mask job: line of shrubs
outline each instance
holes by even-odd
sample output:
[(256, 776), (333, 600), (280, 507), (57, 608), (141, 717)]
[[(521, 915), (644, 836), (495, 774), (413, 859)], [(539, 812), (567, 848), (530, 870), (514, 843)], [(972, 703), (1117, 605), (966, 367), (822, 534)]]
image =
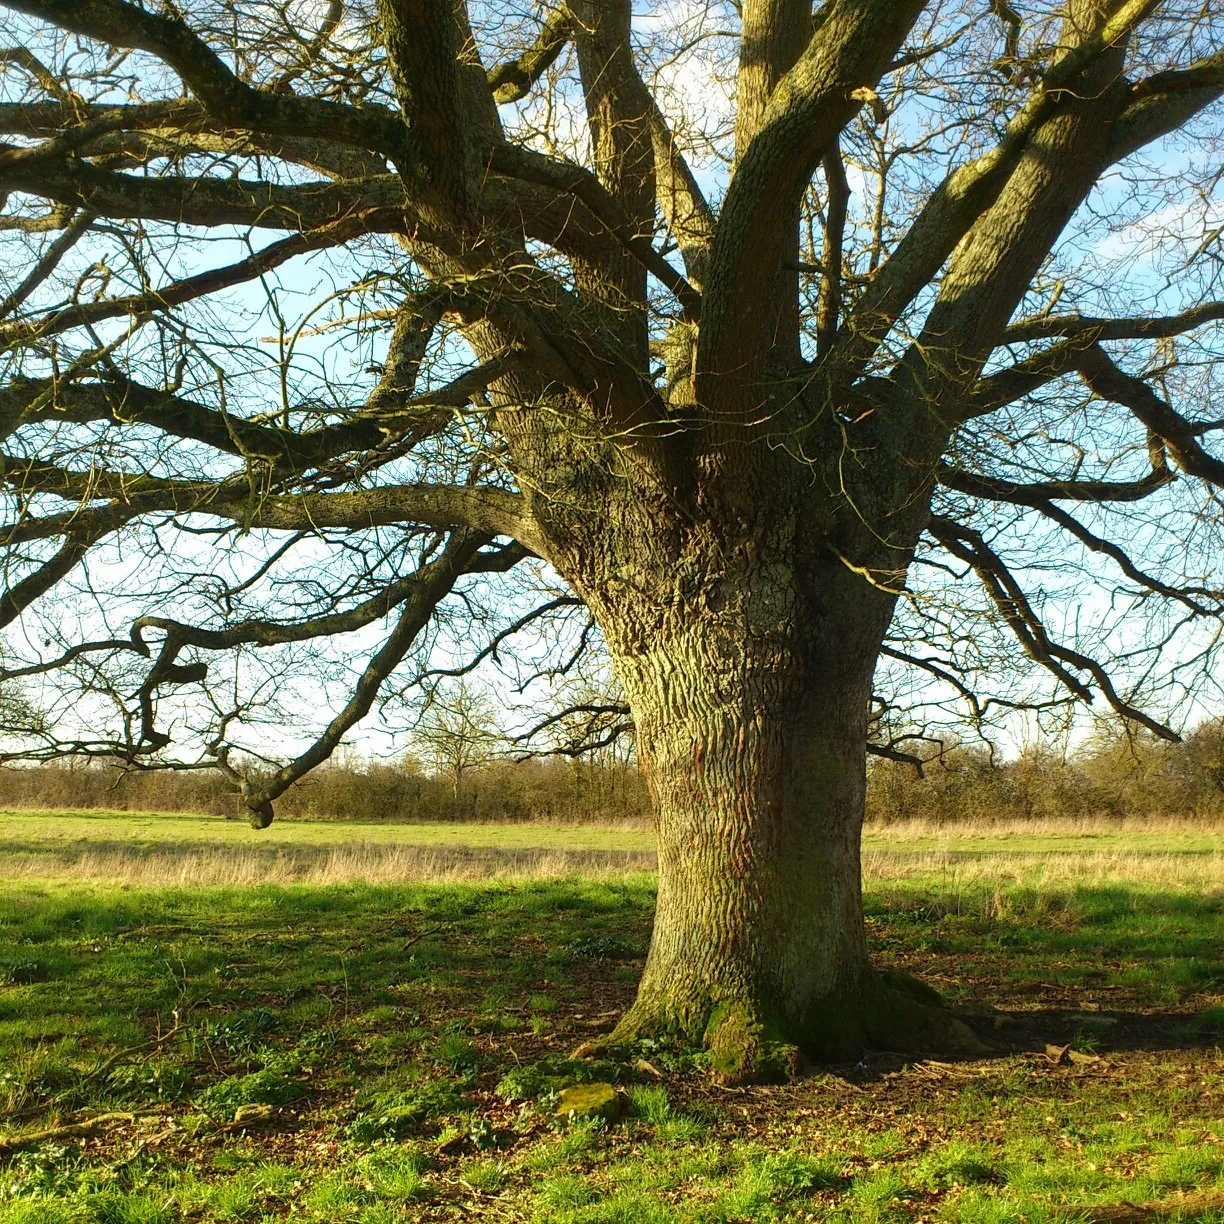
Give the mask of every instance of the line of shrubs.
[[(932, 750), (922, 778), (909, 764), (871, 757), (868, 768), (867, 819), (871, 825), (916, 820), (935, 824), (1039, 819), (1224, 818), (1224, 721), (1204, 722), (1179, 745), (1149, 737), (1099, 736), (1071, 754), (1038, 747), (1004, 760), (975, 745), (958, 744)], [(632, 761), (538, 759), (520, 763), (494, 762), (466, 769), (459, 778), (427, 772), (412, 758), (393, 764), (366, 761), (332, 762), (316, 770), (277, 802), (281, 818), (344, 820), (619, 823), (649, 821), (649, 799), (643, 779)], [(108, 764), (71, 762), (33, 767), (0, 767), (0, 808), (155, 810), (237, 815), (235, 799), (221, 775), (211, 772), (127, 772)]]
[[(645, 785), (635, 766), (621, 761), (566, 761), (555, 759), (490, 763), (465, 770), (460, 778), (428, 774), (411, 758), (398, 763), (366, 762), (329, 763), (313, 771), (276, 802), (278, 818), (412, 822), (433, 821), (608, 823), (650, 819)], [(0, 768), (0, 807), (20, 808), (178, 811), (237, 816), (237, 803), (225, 779), (217, 771), (124, 771), (118, 766), (95, 762), (66, 762), (40, 766)]]
[(1059, 752), (1047, 746), (1034, 746), (1007, 760), (993, 759), (987, 748), (964, 744), (934, 749), (920, 779), (911, 765), (874, 757), (868, 767), (867, 819), (870, 823), (885, 824), (908, 820), (936, 823), (998, 822), (1016, 820), (1089, 819), (1224, 818), (1224, 723), (1224, 719), (1203, 722), (1178, 745), (1147, 734), (1124, 736), (1111, 726), (1073, 752)]

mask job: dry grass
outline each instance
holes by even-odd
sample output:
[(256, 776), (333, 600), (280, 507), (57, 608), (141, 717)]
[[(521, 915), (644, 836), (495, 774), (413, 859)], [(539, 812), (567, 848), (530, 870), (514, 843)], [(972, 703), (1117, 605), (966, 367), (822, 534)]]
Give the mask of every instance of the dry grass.
[(290, 820), (277, 819), (270, 828), (256, 832), (245, 822), (217, 816), (175, 812), (46, 809), (0, 810), (0, 852), (30, 849), (141, 848), (152, 851), (175, 845), (181, 851), (192, 848), (206, 851), (221, 845), (264, 853), (371, 844), (439, 848), (470, 848), (584, 850), (653, 850), (653, 833), (629, 821), (600, 824), (549, 824), (530, 822), (423, 822)]
[[(258, 835), (243, 824), (218, 818), (164, 813), (55, 812), (0, 812), (0, 879), (86, 881), (132, 887), (186, 887), (214, 885), (461, 882), (500, 879), (608, 878), (655, 870), (652, 834), (636, 827), (437, 823), (407, 824), (280, 822)], [(918, 819), (868, 827), (864, 838), (864, 877), (868, 882), (926, 878), (957, 891), (1017, 882), (1029, 887), (1119, 883), (1215, 892), (1224, 889), (1224, 829), (1214, 820), (1040, 820), (936, 822)]]
[[(324, 885), (350, 883), (388, 884), (573, 878), (607, 879), (654, 871), (657, 862), (653, 851), (538, 848), (439, 847), (364, 842), (338, 846), (297, 846), (263, 850), (226, 844), (211, 847), (83, 846), (0, 852), (0, 877), (10, 881), (85, 882), (147, 888), (289, 884)], [(918, 849), (896, 851), (867, 846), (862, 857), (865, 883), (925, 878), (956, 894), (1015, 883), (1034, 888), (1116, 883), (1200, 892), (1224, 892), (1224, 852), (1154, 852), (1126, 847), (1069, 851), (1037, 851)]]
[(86, 881), (132, 887), (252, 886), (265, 883), (322, 885), (355, 882), (387, 884), (508, 879), (607, 878), (654, 870), (655, 856), (648, 852), (543, 849), (499, 850), (424, 847), (359, 843), (340, 847), (305, 847), (267, 852), (224, 845), (208, 849), (163, 849), (114, 847), (0, 854), (0, 876), (10, 881)]
[(950, 841), (1020, 839), (1097, 838), (1102, 837), (1144, 839), (1224, 836), (1224, 822), (1214, 817), (1190, 817), (1112, 818), (1098, 815), (1084, 818), (979, 819), (943, 821), (920, 818), (865, 826), (865, 837), (876, 842), (903, 843), (946, 839)]
[(903, 854), (866, 848), (863, 857), (864, 881), (888, 881), (919, 877), (933, 878), (951, 891), (971, 891), (986, 885), (1022, 884), (1027, 887), (1124, 884), (1157, 887), (1167, 890), (1204, 892), (1224, 891), (1224, 852), (1154, 853), (1126, 848), (1071, 852), (993, 852), (979, 856), (965, 851), (929, 851)]

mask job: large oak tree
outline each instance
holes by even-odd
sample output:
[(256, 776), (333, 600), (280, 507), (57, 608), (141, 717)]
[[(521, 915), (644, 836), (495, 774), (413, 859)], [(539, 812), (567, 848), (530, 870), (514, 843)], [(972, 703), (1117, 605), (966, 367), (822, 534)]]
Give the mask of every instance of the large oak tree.
[[(624, 696), (656, 808), (659, 900), (645, 977), (615, 1041), (664, 1030), (704, 1044), (726, 1076), (753, 1074), (781, 1048), (837, 1057), (869, 1047), (945, 1047), (972, 1039), (919, 985), (871, 968), (860, 896), (859, 846), (867, 750), (900, 756), (917, 727), (894, 712), (911, 674), (982, 722), (994, 710), (1098, 699), (1145, 732), (1173, 737), (1171, 692), (1201, 693), (1220, 622), (1218, 503), (1224, 463), (1210, 448), (1219, 320), (1220, 211), (1215, 204), (1224, 31), (1212, 5), (1153, 0), (827, 0), (756, 0), (660, 5), (584, 0), (520, 11), (491, 0), (146, 0), (7, 0), (0, 168), (7, 283), (0, 309), (6, 576), (0, 615), (19, 629), (8, 676), (57, 676), (120, 714), (42, 717), (27, 752), (117, 754), (138, 767), (172, 762), (176, 737), (196, 735), (198, 763), (225, 770), (258, 828), (288, 785), (327, 757), (403, 671), (436, 615), (488, 611), (516, 567), (546, 562), (568, 587), (493, 635), (580, 604), (598, 627)], [(234, 750), (244, 718), (276, 715), (276, 684), (335, 637), (367, 647), (346, 700), (305, 751), (260, 768)], [(1002, 635), (1062, 692), (1009, 684)], [(276, 659), (246, 688), (223, 659)], [(95, 596), (95, 612), (72, 619), (68, 591)], [(1054, 595), (1099, 590), (1060, 612)]]

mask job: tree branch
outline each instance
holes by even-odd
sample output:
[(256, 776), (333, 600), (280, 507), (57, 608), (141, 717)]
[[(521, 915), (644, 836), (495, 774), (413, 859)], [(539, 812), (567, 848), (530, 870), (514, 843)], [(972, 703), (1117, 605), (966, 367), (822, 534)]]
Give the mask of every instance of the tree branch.
[(1083, 340), (1087, 343), (1144, 338), (1166, 338), (1193, 330), (1208, 323), (1224, 319), (1224, 302), (1208, 301), (1174, 315), (1112, 318), (1066, 314), (1052, 315), (1019, 321), (1009, 326), (1003, 334), (1002, 343), (1007, 344), (1025, 342), (1054, 337)]
[[(30, 295), (52, 275), (62, 259), (88, 231), (95, 219), (90, 213), (80, 213), (75, 216), (62, 233), (54, 239), (40, 259), (16, 288), (0, 302), (0, 319), (6, 318), (24, 302)], [(0, 328), (0, 343), (5, 341), (8, 328)]]
[(313, 136), (382, 152), (395, 164), (406, 184), (419, 182), (419, 170), (401, 120), (383, 107), (368, 104), (360, 108), (327, 100), (259, 90), (236, 77), (215, 52), (179, 18), (155, 13), (122, 0), (6, 0), (9, 8), (112, 46), (135, 48), (149, 52), (173, 68), (215, 117), (234, 127), (295, 136)]
[(442, 222), (450, 211), (465, 224), (474, 214), (479, 181), (482, 134), (465, 107), (460, 81), (459, 48), (456, 42), (456, 21), (450, 0), (377, 0), (377, 9), (396, 94), (407, 128), (419, 149), (428, 185), (443, 204)]
[[(255, 828), (265, 828), (273, 821), (273, 803), (289, 786), (332, 755), (346, 733), (368, 713), (384, 681), (403, 659), (439, 604), (465, 572), (480, 548), (489, 542), (487, 537), (464, 532), (451, 537), (441, 557), (416, 572), (413, 592), (402, 602), (404, 608), (390, 636), (366, 666), (348, 703), (328, 725), (323, 734), (303, 753), (269, 777), (252, 782), (238, 776), (229, 764), (224, 749), (218, 750), (218, 762), (236, 782)], [(521, 559), (521, 553), (505, 549), (501, 559), (507, 569)], [(486, 572), (493, 567), (492, 561), (485, 561)]]
[(1136, 83), (1131, 87), (1127, 105), (1111, 126), (1111, 158), (1116, 161), (1179, 127), (1224, 95), (1224, 51), (1220, 51), (1182, 69), (1159, 73)]
[(1181, 742), (1175, 732), (1122, 699), (1104, 669), (1091, 658), (1053, 641), (1022, 590), (1000, 557), (988, 546), (980, 533), (937, 514), (931, 518), (929, 526), (932, 535), (951, 553), (968, 564), (976, 573), (1006, 623), (1029, 656), (1048, 670), (1081, 700), (1091, 704), (1091, 690), (1068, 671), (1064, 663), (1090, 673), (1112, 708), (1123, 717), (1140, 724), (1158, 736), (1171, 742)]
[(517, 57), (497, 65), (488, 72), (488, 83), (497, 104), (507, 104), (519, 101), (526, 97), (535, 83), (554, 63), (572, 36), (574, 27), (573, 18), (567, 8), (562, 6), (553, 10), (544, 21), (532, 46)]
[(63, 544), (54, 556), (25, 578), (7, 588), (0, 597), (0, 627), (7, 626), (35, 601), (43, 595), (71, 571), (96, 542), (127, 520), (121, 518), (104, 526), (68, 533)]
[(549, 187), (578, 198), (630, 254), (674, 295), (682, 307), (685, 317), (694, 320), (701, 316), (701, 296), (685, 278), (655, 250), (649, 238), (636, 230), (615, 199), (590, 171), (571, 163), (561, 161), (528, 148), (502, 142), (492, 150), (491, 167), (497, 173), (527, 182)]
[(845, 0), (827, 5), (804, 53), (772, 92), (760, 126), (739, 161), (726, 196), (712, 250), (699, 352), (697, 401), (714, 402), (713, 383), (724, 378), (736, 380), (749, 405), (759, 397), (757, 383), (776, 322), (769, 300), (798, 216), (799, 203), (818, 162), (863, 103), (864, 89), (875, 85), (924, 6), (925, 0)]
[[(1040, 513), (1060, 526), (1090, 550), (1113, 560), (1126, 577), (1143, 588), (1179, 602), (1199, 616), (1219, 617), (1224, 593), (1200, 588), (1180, 589), (1169, 585), (1139, 569), (1124, 549), (1092, 532), (1071, 515), (1051, 502), (1037, 502), (1033, 505)], [(1216, 607), (1208, 608), (1196, 596), (1214, 599)]]
[(1197, 440), (1195, 426), (1170, 407), (1140, 378), (1125, 373), (1117, 367), (1099, 345), (1094, 344), (1080, 355), (1078, 367), (1085, 382), (1096, 395), (1126, 407), (1150, 430), (1165, 442), (1173, 459), (1187, 474), (1199, 477), (1218, 486), (1224, 485), (1224, 462), (1209, 454)]
[(52, 136), (73, 125), (93, 124), (112, 116), (118, 134), (89, 141), (81, 150), (82, 156), (127, 156), (142, 161), (158, 156), (178, 156), (195, 151), (219, 153), (236, 156), (267, 156), (302, 165), (333, 177), (352, 179), (374, 178), (386, 172), (386, 160), (361, 149), (321, 137), (268, 134), (258, 131), (229, 127), (210, 114), (200, 102), (190, 99), (109, 106), (81, 101), (20, 103), (0, 102), (0, 131), (31, 138)]
[(76, 473), (46, 465), (12, 465), (4, 473), (4, 480), (29, 489), (94, 499), (110, 495), (120, 499), (112, 504), (38, 518), (26, 518), (0, 527), (0, 538), (9, 545), (77, 532), (112, 530), (135, 515), (160, 512), (210, 516), (235, 523), (245, 530), (316, 531), (331, 529), (361, 529), (407, 523), (447, 530), (466, 528), (493, 536), (510, 536), (536, 551), (537, 534), (521, 496), (496, 488), (432, 484), (383, 486), (366, 490), (326, 493), (252, 495), (245, 480), (221, 483), (176, 481), (103, 472)]
[(292, 231), (316, 228), (346, 220), (358, 221), (366, 232), (402, 233), (414, 223), (398, 177), (388, 174), (374, 179), (307, 183), (290, 186), (252, 180), (180, 176), (158, 179), (106, 171), (78, 158), (51, 163), (17, 165), (0, 172), (0, 190), (23, 191), (101, 216), (163, 221), (203, 226), (232, 224)]
[[(0, 344), (10, 346), (59, 334), (72, 328), (113, 318), (167, 310), (217, 291), (252, 280), (302, 254), (341, 245), (365, 231), (360, 218), (350, 218), (275, 242), (240, 261), (174, 282), (159, 289), (124, 297), (75, 304), (40, 319), (0, 327)], [(86, 214), (83, 224), (79, 217), (59, 241), (70, 247), (93, 219)], [(0, 318), (7, 313), (3, 308), (0, 304)], [(48, 251), (47, 259), (51, 258), (54, 248)]]
[(971, 496), (988, 500), (1038, 508), (1051, 501), (1060, 500), (1094, 503), (1140, 501), (1171, 483), (1175, 478), (1166, 466), (1154, 466), (1149, 475), (1137, 481), (1072, 480), (1019, 483), (975, 474), (941, 464), (936, 475), (939, 483), (952, 490)]
[(838, 324), (842, 304), (843, 242), (850, 192), (842, 157), (835, 142), (822, 161), (827, 188), (821, 259), (822, 267), (819, 300), (817, 310), (817, 356), (822, 357), (831, 347)]
[[(1003, 138), (989, 152), (953, 170), (932, 194), (857, 304), (854, 318), (844, 327), (831, 357), (848, 370), (859, 371), (867, 364), (897, 320), (932, 279), (981, 215), (995, 203), (1033, 142), (1046, 127), (1077, 106), (1081, 97), (1093, 97), (1098, 86), (1077, 79), (1097, 66), (1096, 61), (1108, 51), (1153, 8), (1153, 0), (1132, 0), (1119, 6), (1101, 27), (1055, 60), (1016, 115), (1008, 121)], [(1101, 157), (1105, 165), (1124, 154), (1112, 146)], [(1050, 149), (1037, 152), (1037, 159), (1052, 156)]]

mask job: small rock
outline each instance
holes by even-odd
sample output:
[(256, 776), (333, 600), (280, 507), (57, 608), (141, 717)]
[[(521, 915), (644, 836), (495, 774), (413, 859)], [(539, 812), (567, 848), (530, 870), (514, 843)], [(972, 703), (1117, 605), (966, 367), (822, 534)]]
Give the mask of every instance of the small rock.
[(616, 1117), (620, 1109), (620, 1098), (613, 1084), (594, 1082), (569, 1086), (558, 1094), (554, 1113), (557, 1118), (565, 1120), (601, 1118), (610, 1119)]
[(276, 1113), (275, 1107), (265, 1104), (248, 1104), (237, 1108), (231, 1125), (236, 1127), (243, 1126), (256, 1125), (270, 1120)]

